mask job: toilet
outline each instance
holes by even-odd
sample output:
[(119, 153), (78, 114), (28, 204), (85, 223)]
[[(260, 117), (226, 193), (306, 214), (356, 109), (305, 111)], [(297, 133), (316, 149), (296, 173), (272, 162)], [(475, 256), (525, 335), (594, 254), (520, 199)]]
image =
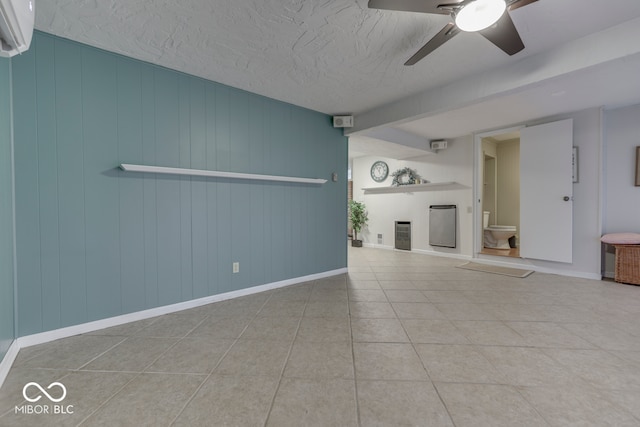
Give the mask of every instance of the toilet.
[(517, 230), (515, 226), (501, 225), (493, 225), (489, 226), (490, 211), (483, 211), (483, 224), (484, 246), (485, 248), (500, 249), (510, 249), (509, 239), (515, 236)]

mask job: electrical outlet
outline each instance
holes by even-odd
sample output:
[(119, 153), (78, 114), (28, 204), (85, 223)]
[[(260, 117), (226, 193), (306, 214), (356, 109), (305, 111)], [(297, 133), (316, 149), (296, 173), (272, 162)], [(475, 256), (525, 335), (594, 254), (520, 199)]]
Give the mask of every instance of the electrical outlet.
[(239, 262), (234, 262), (233, 265), (233, 273), (239, 273)]

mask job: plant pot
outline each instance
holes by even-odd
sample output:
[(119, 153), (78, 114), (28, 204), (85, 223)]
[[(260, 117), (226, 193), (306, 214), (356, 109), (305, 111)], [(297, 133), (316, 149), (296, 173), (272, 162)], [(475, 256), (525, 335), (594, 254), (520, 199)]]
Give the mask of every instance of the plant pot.
[(362, 241), (363, 240), (352, 240), (352, 247), (361, 247), (363, 246)]

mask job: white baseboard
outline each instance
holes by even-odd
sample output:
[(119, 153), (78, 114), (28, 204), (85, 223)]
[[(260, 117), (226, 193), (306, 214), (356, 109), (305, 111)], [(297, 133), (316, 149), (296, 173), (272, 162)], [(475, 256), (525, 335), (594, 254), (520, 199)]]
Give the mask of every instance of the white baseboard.
[(18, 354), (19, 350), (19, 343), (15, 339), (8, 349), (4, 357), (0, 362), (0, 388), (5, 380)]
[(504, 267), (531, 270), (542, 273), (559, 275), (561, 276), (572, 277), (595, 280), (601, 280), (602, 278), (599, 274), (570, 270), (559, 269), (544, 267), (538, 265), (521, 262), (518, 262), (519, 259), (512, 259), (515, 261), (502, 261), (495, 258), (506, 258), (488, 255), (483, 255), (483, 258), (473, 258), (472, 261), (482, 264), (486, 264)]
[(201, 298), (122, 315), (81, 324), (45, 332), (20, 337), (14, 340), (4, 358), (0, 363), (0, 388), (9, 371), (20, 349), (52, 341), (123, 324), (194, 308), (212, 303), (231, 299), (307, 282), (347, 273), (347, 267), (324, 272), (285, 280)]
[(394, 250), (396, 249), (392, 246), (379, 244), (369, 243), (367, 243), (363, 242), (363, 246), (368, 248), (381, 249), (390, 250)]
[(458, 259), (468, 261), (472, 260), (472, 257), (470, 256), (457, 253), (453, 253), (443, 252), (431, 250), (418, 249), (414, 249), (413, 252), (428, 255), (441, 257), (448, 258)]
[[(504, 257), (485, 255), (479, 258), (475, 258), (471, 256), (455, 253), (442, 252), (438, 251), (422, 249), (412, 249), (411, 251), (397, 250), (392, 246), (381, 245), (370, 243), (363, 243), (363, 246), (373, 248), (391, 250), (402, 252), (413, 253), (464, 260), (465, 261), (471, 261), (479, 263), (511, 268), (517, 268), (536, 271), (541, 273), (554, 274), (563, 276), (597, 280), (601, 280), (602, 276), (600, 274), (569, 270), (558, 269), (543, 267), (537, 265), (518, 262), (518, 259), (513, 259), (513, 261), (503, 261)], [(607, 272), (604, 277), (609, 277)], [(613, 277), (612, 271), (610, 276)]]
[(411, 250), (406, 250), (396, 249), (392, 246), (370, 243), (363, 243), (364, 248), (365, 247), (378, 249), (391, 250), (403, 253), (416, 253), (441, 257), (452, 258), (470, 261), (472, 258), (471, 256), (454, 253), (443, 252), (431, 250), (421, 249), (412, 248)]

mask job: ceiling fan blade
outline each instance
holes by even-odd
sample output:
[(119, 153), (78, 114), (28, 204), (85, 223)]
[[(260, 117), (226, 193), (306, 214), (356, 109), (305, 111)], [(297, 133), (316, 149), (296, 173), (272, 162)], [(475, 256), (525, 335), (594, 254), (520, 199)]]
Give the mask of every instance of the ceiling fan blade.
[(530, 4), (539, 1), (537, 0), (516, 0), (508, 5), (508, 10), (510, 11), (518, 9), (518, 8), (526, 6)]
[(515, 54), (524, 49), (524, 45), (514, 24), (508, 12), (505, 12), (501, 18), (491, 27), (478, 31), (482, 35), (510, 56)]
[(407, 61), (404, 65), (409, 66), (413, 65), (425, 57), (461, 31), (456, 27), (454, 23), (449, 23), (438, 33), (431, 39)]
[(437, 14), (449, 15), (449, 12), (438, 8), (439, 5), (443, 3), (443, 0), (369, 0), (368, 5), (369, 8), (399, 11), (404, 11)]

